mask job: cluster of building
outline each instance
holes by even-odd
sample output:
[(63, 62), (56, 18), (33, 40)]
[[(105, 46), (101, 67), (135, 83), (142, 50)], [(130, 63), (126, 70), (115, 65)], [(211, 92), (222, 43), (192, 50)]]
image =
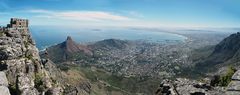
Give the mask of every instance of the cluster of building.
[(25, 19), (11, 18), (10, 22), (11, 23), (6, 26), (8, 27), (0, 27), (0, 31), (9, 30), (17, 30), (21, 32), (22, 31), (28, 31), (28, 21), (29, 20)]

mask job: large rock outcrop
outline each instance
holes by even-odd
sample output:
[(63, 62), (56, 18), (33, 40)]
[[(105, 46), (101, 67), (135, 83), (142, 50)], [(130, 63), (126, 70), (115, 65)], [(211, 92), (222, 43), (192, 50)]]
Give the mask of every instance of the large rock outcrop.
[(2, 28), (0, 32), (1, 33), (0, 40), (0, 70), (6, 73), (11, 94), (18, 95), (36, 95), (43, 94), (49, 90), (50, 89), (55, 88), (54, 84), (52, 80), (45, 69), (44, 69), (42, 64), (38, 53), (38, 49), (36, 48), (35, 43), (32, 39), (27, 24), (28, 26), (28, 20), (22, 19), (18, 19), (14, 18), (16, 19), (11, 19), (11, 20), (10, 24), (6, 27)]

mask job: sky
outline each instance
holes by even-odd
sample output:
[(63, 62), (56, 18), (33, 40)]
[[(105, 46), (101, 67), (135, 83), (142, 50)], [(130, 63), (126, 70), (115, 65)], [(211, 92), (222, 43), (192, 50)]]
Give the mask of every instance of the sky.
[(240, 0), (0, 0), (0, 25), (4, 25), (8, 23), (10, 18), (14, 17), (19, 18), (24, 18), (29, 19), (31, 25), (60, 26), (78, 27), (83, 26), (93, 27), (94, 26), (117, 26), (150, 27), (240, 27)]

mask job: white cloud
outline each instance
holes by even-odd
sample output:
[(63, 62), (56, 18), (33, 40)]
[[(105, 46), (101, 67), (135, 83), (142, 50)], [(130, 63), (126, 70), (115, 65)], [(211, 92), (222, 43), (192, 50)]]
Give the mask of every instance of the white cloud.
[(148, 21), (140, 19), (137, 18), (144, 17), (138, 13), (133, 11), (125, 12), (128, 16), (126, 16), (115, 14), (110, 12), (100, 11), (52, 11), (40, 9), (35, 9), (33, 10), (22, 11), (20, 12), (25, 12), (33, 14), (32, 18), (31, 16), (31, 21), (36, 25), (40, 24), (41, 25), (54, 25), (73, 26), (77, 27), (82, 26), (90, 27), (95, 26), (108, 26), (127, 27), (148, 27), (173, 26), (173, 24), (170, 24), (166, 22), (164, 23), (160, 23), (156, 21)]
[(47, 10), (39, 9), (31, 9), (33, 10), (21, 11), (19, 12), (24, 12), (37, 13), (46, 14), (50, 14), (54, 12), (52, 12)]
[(128, 13), (128, 14), (135, 17), (141, 18), (145, 17), (143, 15), (135, 11), (129, 11), (125, 12)]
[(69, 20), (84, 21), (125, 21), (134, 20), (128, 17), (115, 14), (109, 12), (97, 11), (51, 11), (39, 9), (37, 10), (28, 10), (27, 12), (33, 13), (37, 14), (36, 17), (48, 18), (57, 19)]

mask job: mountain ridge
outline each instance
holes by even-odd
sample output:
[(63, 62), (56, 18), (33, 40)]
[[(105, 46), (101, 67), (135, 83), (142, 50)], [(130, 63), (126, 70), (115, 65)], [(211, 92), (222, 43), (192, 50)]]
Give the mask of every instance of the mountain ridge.
[(199, 68), (209, 68), (214, 67), (212, 68), (227, 66), (232, 65), (236, 66), (240, 60), (239, 61), (240, 53), (240, 34), (238, 31), (237, 33), (231, 34), (231, 35), (227, 37), (218, 44), (215, 47), (210, 55), (200, 62), (196, 64), (196, 67)]

